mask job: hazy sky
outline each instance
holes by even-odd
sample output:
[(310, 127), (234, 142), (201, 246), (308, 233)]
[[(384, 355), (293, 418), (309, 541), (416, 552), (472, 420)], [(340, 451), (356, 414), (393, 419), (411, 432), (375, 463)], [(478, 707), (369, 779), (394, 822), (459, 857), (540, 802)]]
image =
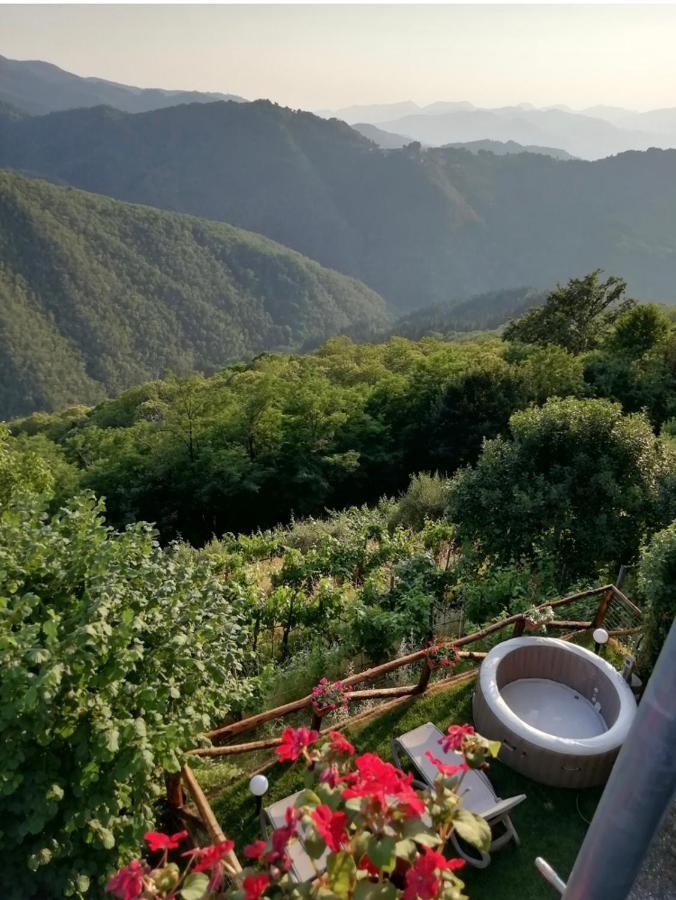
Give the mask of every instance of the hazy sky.
[(422, 104), (438, 100), (468, 100), (479, 105), (501, 105), (527, 101), (540, 105), (564, 103), (578, 108), (601, 103), (644, 109), (676, 105), (676, 6), (311, 6), (0, 6), (0, 54), (17, 59), (45, 59), (80, 75), (94, 75), (137, 85), (233, 92), (250, 99), (266, 97), (287, 105), (312, 109), (411, 99)]

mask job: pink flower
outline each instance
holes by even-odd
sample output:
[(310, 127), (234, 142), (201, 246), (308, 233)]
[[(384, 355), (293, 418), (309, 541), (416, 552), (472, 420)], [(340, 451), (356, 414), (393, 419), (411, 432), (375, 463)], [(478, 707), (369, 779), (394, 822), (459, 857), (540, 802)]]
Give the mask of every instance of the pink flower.
[(327, 804), (320, 804), (311, 812), (311, 817), (318, 832), (325, 842), (328, 848), (334, 852), (338, 852), (343, 845), (348, 842), (347, 825), (347, 815), (342, 812), (334, 812)]
[(148, 845), (151, 852), (157, 852), (161, 850), (170, 850), (177, 849), (181, 841), (188, 836), (188, 832), (184, 830), (171, 835), (167, 835), (159, 832), (148, 832), (143, 836)]
[(463, 742), (465, 736), (473, 735), (475, 731), (474, 727), (470, 725), (450, 725), (447, 731), (447, 735), (443, 736), (440, 740), (444, 752), (455, 751), (461, 750)]
[(317, 731), (308, 729), (304, 727), (300, 727), (296, 729), (289, 727), (283, 732), (280, 745), (275, 750), (280, 761), (296, 761), (305, 748), (318, 740), (319, 735)]
[(245, 847), (243, 852), (245, 857), (255, 860), (260, 859), (266, 848), (266, 842), (263, 840), (258, 840), (251, 844)]
[(340, 780), (340, 773), (338, 768), (335, 764), (331, 764), (324, 768), (319, 775), (319, 782), (326, 784), (331, 788), (335, 788)]
[(137, 900), (141, 895), (143, 891), (143, 879), (145, 874), (149, 871), (146, 865), (139, 860), (133, 860), (125, 867), (121, 869), (113, 876), (107, 882), (105, 890), (121, 900)]
[(245, 894), (244, 900), (259, 900), (263, 895), (270, 882), (269, 876), (264, 873), (254, 875), (249, 875), (245, 877), (242, 884)]
[(449, 764), (445, 763), (433, 755), (430, 751), (426, 751), (425, 754), (430, 761), (435, 765), (441, 774), (447, 777), (453, 777), (459, 773), (469, 771), (469, 766), (464, 762), (457, 765)]
[(330, 745), (330, 749), (338, 753), (344, 753), (350, 755), (355, 754), (355, 747), (339, 732), (330, 730), (329, 735), (331, 739)]
[(453, 870), (461, 868), (464, 864), (463, 860), (459, 859), (448, 860), (441, 854), (429, 848), (424, 848), (424, 852), (409, 869), (406, 874), (405, 888), (401, 900), (431, 900), (439, 896), (440, 888), (438, 871), (446, 870)]

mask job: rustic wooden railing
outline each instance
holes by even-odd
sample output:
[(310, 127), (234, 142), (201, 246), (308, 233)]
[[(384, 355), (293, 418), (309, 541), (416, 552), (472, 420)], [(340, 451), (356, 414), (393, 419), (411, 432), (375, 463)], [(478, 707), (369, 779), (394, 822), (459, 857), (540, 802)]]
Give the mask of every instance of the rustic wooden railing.
[[(422, 649), (342, 679), (343, 686), (350, 688), (379, 678), (405, 666), (421, 663), (422, 669), (417, 683), (393, 687), (381, 687), (352, 690), (347, 694), (348, 702), (382, 699), (386, 702), (350, 718), (332, 727), (339, 730), (379, 714), (411, 698), (476, 677), (478, 667), (430, 684), (430, 667), (427, 660), (427, 650)], [(282, 739), (278, 736), (219, 746), (224, 740), (251, 732), (261, 725), (306, 710), (312, 727), (322, 732), (321, 717), (312, 709), (311, 694), (282, 705), (223, 725), (205, 734), (212, 746), (195, 748), (187, 752), (191, 757), (218, 758), (274, 748)], [(611, 609), (616, 608), (624, 614), (624, 622), (634, 621), (630, 627), (608, 627), (610, 636), (624, 636), (639, 633), (642, 611), (612, 583), (540, 604), (537, 609), (561, 610), (587, 598), (600, 597), (593, 615), (588, 619), (553, 619), (546, 623), (547, 629), (566, 632), (561, 637), (569, 639), (577, 634), (607, 624)], [(185, 809), (184, 788), (190, 796), (204, 827), (214, 842), (223, 840), (223, 834), (212, 810), (192, 770), (186, 765), (179, 776), (167, 777), (167, 800), (175, 809)], [(461, 660), (481, 662), (487, 652), (463, 649), (503, 629), (511, 629), (510, 636), (523, 634), (527, 619), (523, 612), (493, 622), (478, 631), (444, 643), (457, 649)]]

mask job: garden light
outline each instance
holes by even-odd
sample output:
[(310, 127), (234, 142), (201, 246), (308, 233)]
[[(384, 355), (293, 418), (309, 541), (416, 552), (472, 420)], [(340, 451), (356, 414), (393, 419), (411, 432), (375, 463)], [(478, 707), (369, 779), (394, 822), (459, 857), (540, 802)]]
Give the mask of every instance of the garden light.
[(269, 788), (269, 783), (267, 777), (262, 774), (257, 774), (252, 776), (249, 783), (249, 788), (256, 801), (256, 814), (259, 814), (262, 806), (262, 798)]
[(598, 655), (602, 647), (606, 645), (609, 639), (608, 632), (604, 628), (598, 627), (593, 632), (593, 639), (595, 643), (595, 650)]

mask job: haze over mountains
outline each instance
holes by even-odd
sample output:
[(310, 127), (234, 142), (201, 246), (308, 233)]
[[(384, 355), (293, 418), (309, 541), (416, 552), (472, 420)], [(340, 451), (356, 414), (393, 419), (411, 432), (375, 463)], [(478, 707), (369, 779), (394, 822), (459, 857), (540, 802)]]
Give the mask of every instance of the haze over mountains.
[(599, 267), (625, 275), (632, 291), (643, 298), (676, 299), (676, 150), (629, 153), (598, 161), (562, 161), (530, 154), (499, 156), (446, 148), (382, 151), (342, 122), (259, 102), (192, 104), (132, 115), (101, 106), (21, 119), (0, 118), (0, 164), (111, 196), (222, 221), (262, 233), (328, 266), (361, 279), (402, 312), (430, 304), (523, 284), (540, 288)]
[(140, 88), (92, 77), (81, 77), (43, 61), (19, 61), (0, 56), (0, 100), (26, 113), (38, 115), (60, 110), (101, 105), (109, 105), (127, 112), (141, 112), (183, 103), (223, 100), (243, 101), (241, 97), (229, 94)]
[[(585, 122), (590, 134), (630, 135), (628, 128), (670, 128), (672, 110), (638, 113), (608, 107), (577, 113), (562, 109), (477, 110), (467, 103), (440, 103), (421, 109), (412, 104), (340, 111), (360, 126), (263, 101), (214, 101), (202, 94), (192, 103), (184, 92), (149, 91), (72, 75), (47, 64), (2, 64), (0, 71), (0, 167), (15, 171), (0, 172), (0, 357), (5, 375), (0, 386), (0, 415), (96, 398), (170, 369), (208, 371), (268, 349), (308, 348), (334, 334), (383, 335), (402, 314), (394, 330), (404, 334), (495, 327), (557, 282), (600, 268), (627, 278), (631, 293), (641, 298), (676, 302), (676, 150), (633, 151), (594, 161), (571, 158), (560, 142), (522, 144), (496, 137), (491, 122)], [(482, 116), (489, 133), (454, 146), (420, 146), (402, 130), (389, 132), (388, 122), (423, 121), (434, 131), (450, 118)], [(41, 105), (51, 108), (81, 102), (84, 107), (34, 114)], [(384, 124), (362, 124), (365, 113)], [(90, 105), (103, 95), (108, 105)]]
[(465, 101), (455, 102), (437, 102), (421, 107), (412, 102), (348, 107), (332, 111), (321, 111), (323, 116), (334, 116), (352, 124), (368, 123), (386, 131), (433, 146), (485, 140), (512, 141), (520, 144), (559, 148), (576, 157), (595, 159), (626, 151), (676, 147), (676, 108), (639, 112), (613, 107), (592, 107), (578, 112), (564, 106), (540, 108), (527, 104), (491, 109), (479, 108)]

